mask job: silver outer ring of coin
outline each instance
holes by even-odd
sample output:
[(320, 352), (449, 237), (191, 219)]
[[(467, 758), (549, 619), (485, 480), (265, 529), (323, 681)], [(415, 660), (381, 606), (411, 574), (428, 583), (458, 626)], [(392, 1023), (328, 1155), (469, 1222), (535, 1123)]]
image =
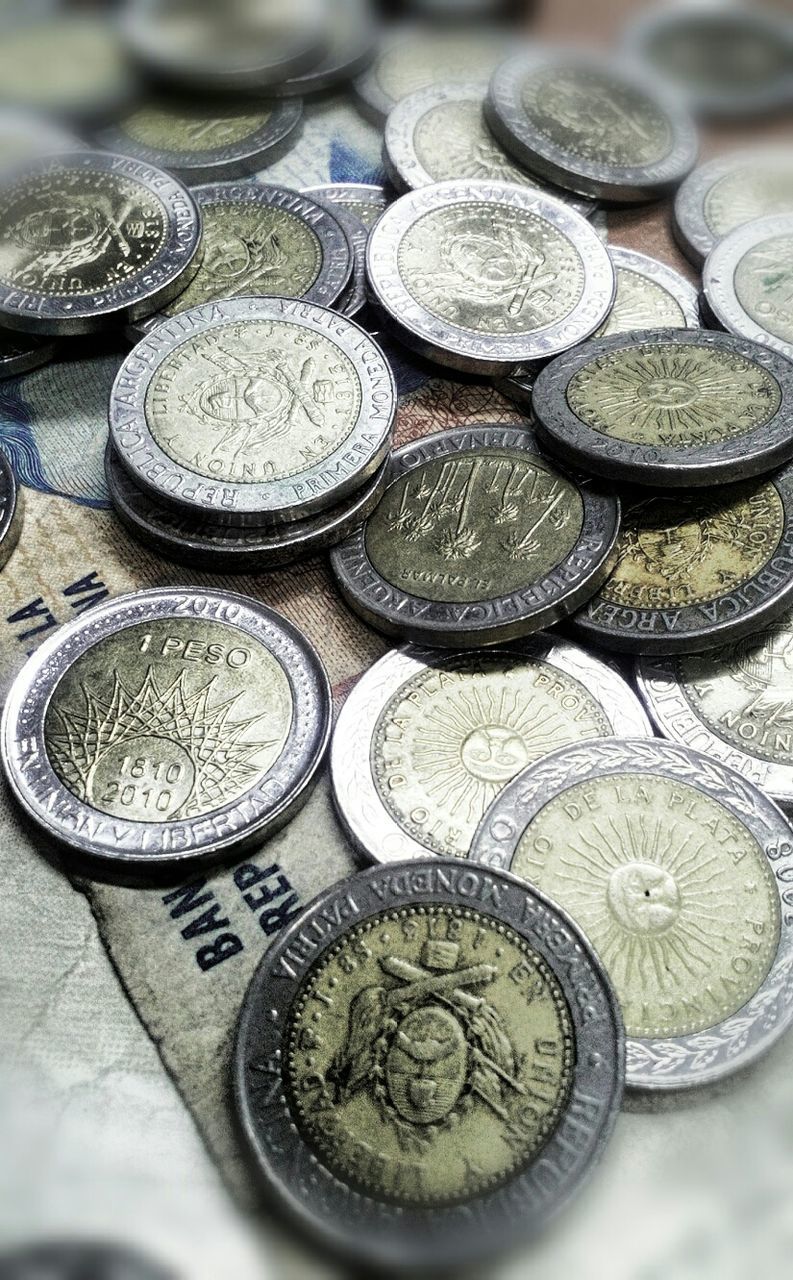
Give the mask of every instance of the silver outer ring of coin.
[[(615, 62), (584, 55), (553, 55), (547, 51), (515, 54), (498, 68), (491, 79), (485, 110), (488, 124), (501, 145), (522, 164), (540, 177), (585, 196), (623, 202), (640, 202), (672, 191), (693, 167), (697, 158), (698, 142), (694, 123), (680, 108), (671, 95), (648, 77)], [(549, 68), (556, 60), (560, 69), (569, 66), (606, 73), (617, 81), (652, 99), (667, 118), (672, 132), (672, 142), (669, 154), (655, 164), (630, 166), (612, 165), (575, 156), (545, 137), (532, 126), (522, 106), (522, 85), (527, 73)]]
[(481, 822), (472, 844), (470, 857), (475, 863), (507, 871), (525, 830), (546, 804), (574, 784), (620, 773), (657, 774), (687, 783), (723, 805), (751, 833), (767, 856), (781, 897), (781, 934), (777, 952), (766, 979), (752, 998), (735, 1014), (705, 1031), (672, 1038), (627, 1038), (626, 1087), (637, 1090), (659, 1092), (709, 1085), (750, 1064), (768, 1050), (793, 1021), (793, 913), (785, 912), (793, 870), (793, 831), (776, 805), (743, 777), (710, 757), (682, 746), (650, 738), (632, 739), (596, 739), (560, 749), (519, 774), (496, 799)]
[[(255, 182), (244, 181), (236, 184), (226, 183), (209, 184), (195, 188), (192, 193), (201, 215), (207, 206), (221, 204), (256, 207), (263, 210), (274, 207), (283, 209), (305, 222), (315, 234), (321, 245), (322, 261), (317, 278), (300, 300), (325, 307), (334, 306), (350, 285), (354, 267), (354, 249), (335, 211), (300, 193), (287, 188)], [(167, 317), (161, 310), (128, 327), (127, 336), (134, 341), (154, 331)], [(178, 296), (170, 302), (178, 304)]]
[(110, 441), (105, 452), (105, 474), (111, 501), (118, 517), (134, 536), (160, 554), (178, 562), (214, 571), (235, 572), (261, 572), (281, 567), (333, 545), (347, 537), (376, 508), (385, 487), (386, 463), (345, 503), (302, 521), (294, 521), (275, 531), (204, 524), (168, 507), (136, 486), (116, 457)]
[(133, 321), (164, 306), (185, 289), (198, 270), (201, 259), (202, 224), (200, 212), (190, 192), (170, 174), (138, 160), (105, 152), (75, 151), (34, 159), (25, 171), (33, 176), (66, 169), (97, 174), (117, 175), (141, 184), (162, 204), (168, 221), (166, 240), (157, 257), (139, 277), (107, 287), (102, 291), (59, 298), (34, 290), (20, 290), (0, 281), (0, 322), (8, 328), (43, 335), (78, 335), (102, 331), (110, 321)]
[(15, 331), (0, 331), (0, 380), (12, 378), (40, 367), (53, 359), (58, 345), (53, 341), (49, 341)]
[(793, 599), (793, 466), (789, 465), (756, 484), (772, 483), (781, 499), (784, 515), (783, 529), (779, 544), (769, 562), (748, 582), (703, 605), (691, 605), (675, 608), (641, 609), (605, 602), (597, 592), (569, 622), (576, 638), (587, 644), (617, 652), (654, 654), (700, 653), (750, 635), (786, 611)]
[(693, 170), (680, 187), (675, 197), (672, 228), (677, 242), (684, 253), (695, 265), (700, 266), (722, 237), (718, 237), (709, 226), (705, 214), (705, 204), (712, 190), (722, 179), (743, 168), (762, 167), (764, 162), (773, 163), (775, 158), (793, 171), (793, 147), (769, 146), (750, 150), (733, 151), (716, 157)]
[(0, 568), (6, 564), (18, 543), (22, 529), (24, 508), (23, 492), (19, 489), (13, 469), (4, 451), (0, 449)]
[[(109, 410), (110, 435), (119, 458), (137, 485), (168, 504), (202, 518), (233, 525), (265, 525), (299, 519), (333, 506), (361, 487), (379, 468), (389, 452), (396, 405), (396, 388), (390, 367), (378, 344), (354, 322), (326, 308), (298, 300), (273, 297), (246, 297), (202, 304), (161, 322), (129, 352), (120, 368), (111, 391)], [(186, 341), (216, 329), (247, 321), (287, 322), (332, 341), (352, 362), (361, 386), (361, 407), (352, 431), (330, 456), (287, 479), (252, 483), (220, 482), (204, 476), (175, 461), (157, 444), (149, 428), (145, 410), (148, 387), (163, 361)]]
[[(271, 87), (270, 92), (275, 98), (283, 98), (316, 94), (342, 85), (363, 72), (372, 60), (377, 34), (374, 23), (366, 5), (362, 3), (352, 46), (327, 53), (317, 64), (296, 77), (284, 80)], [(333, 18), (329, 6), (328, 18)]]
[(779, 236), (793, 236), (793, 213), (784, 215), (774, 215), (744, 224), (719, 241), (707, 258), (703, 270), (705, 302), (718, 323), (731, 333), (760, 343), (793, 360), (793, 343), (779, 338), (762, 327), (744, 309), (737, 296), (734, 281), (735, 273), (745, 255), (763, 242)]
[[(453, 860), (434, 858), (405, 864), (388, 872), (373, 867), (322, 892), (267, 951), (253, 977), (242, 1006), (234, 1051), (234, 1097), (243, 1130), (267, 1189), (301, 1226), (320, 1236), (332, 1250), (384, 1267), (457, 1266), (501, 1251), (517, 1239), (533, 1235), (571, 1200), (604, 1150), (620, 1107), (624, 1076), (624, 1034), (619, 1008), (610, 982), (589, 943), (564, 912), (516, 878)], [(575, 1111), (568, 1124), (566, 1111), (536, 1158), (504, 1186), (466, 1202), (464, 1213), (458, 1205), (406, 1210), (355, 1192), (328, 1171), (300, 1133), (288, 1102), (283, 1041), (289, 1016), (309, 965), (359, 923), (386, 910), (398, 912), (435, 904), (474, 910), (511, 929), (540, 954), (558, 978), (567, 998), (577, 1047), (571, 1098)], [(540, 1160), (550, 1177), (533, 1173)]]
[(368, 229), (358, 216), (348, 207), (325, 198), (315, 190), (310, 197), (317, 204), (328, 209), (342, 227), (347, 238), (353, 258), (352, 272), (348, 285), (333, 305), (335, 310), (348, 317), (352, 317), (358, 314), (366, 304), (365, 269), (366, 248), (369, 234)]
[[(459, 370), (496, 376), (513, 372), (515, 365), (534, 360), (547, 359), (590, 336), (605, 320), (612, 305), (616, 287), (614, 271), (607, 250), (585, 219), (557, 199), (513, 184), (449, 180), (408, 193), (391, 205), (371, 230), (367, 252), (367, 276), (372, 294), (399, 338), (419, 354)], [(438, 317), (412, 297), (399, 274), (399, 249), (405, 234), (418, 220), (435, 211), (466, 204), (503, 206), (524, 211), (545, 221), (568, 240), (581, 259), (585, 278), (581, 299), (565, 317), (532, 333), (511, 335), (481, 334)]]
[[(304, 194), (311, 196), (319, 196), (331, 204), (346, 207), (362, 221), (369, 228), (389, 205), (391, 198), (383, 186), (372, 184), (341, 183), (337, 184), (327, 184), (306, 188)], [(371, 225), (362, 215), (361, 209), (364, 206), (372, 210)]]
[[(340, 591), (351, 608), (372, 626), (386, 634), (445, 649), (466, 649), (521, 639), (569, 615), (606, 580), (616, 561), (616, 545), (620, 520), (620, 500), (598, 488), (589, 480), (562, 474), (578, 487), (583, 507), (583, 524), (578, 540), (563, 561), (549, 572), (542, 584), (530, 584), (509, 594), (473, 603), (431, 602), (392, 585), (375, 568), (366, 552), (365, 525), (331, 551), (331, 563)], [(519, 450), (533, 457), (542, 457), (531, 430), (525, 425), (481, 424), (426, 436), (395, 451), (390, 459), (386, 488), (414, 470), (439, 458), (454, 457), (482, 448)]]
[[(608, 245), (608, 251), (616, 271), (626, 270), (646, 278), (670, 295), (679, 307), (685, 319), (685, 327), (691, 329), (701, 329), (698, 290), (684, 278), (681, 274), (665, 263), (637, 251), (614, 245)], [(617, 283), (617, 294), (620, 289)]]
[[(325, 669), (315, 649), (296, 627), (265, 605), (237, 593), (189, 588), (162, 588), (136, 592), (99, 604), (83, 617), (64, 626), (42, 644), (18, 674), (6, 701), (0, 729), (3, 765), (12, 793), (27, 815), (55, 841), (103, 864), (141, 868), (221, 858), (230, 850), (256, 843), (283, 825), (306, 801), (326, 751), (330, 729), (330, 689)], [(57, 684), (73, 663), (97, 643), (126, 627), (168, 617), (229, 624), (268, 649), (280, 663), (288, 679), (293, 699), (292, 722), (284, 747), (267, 774), (238, 799), (196, 818), (157, 823), (127, 821), (98, 811), (78, 798), (63, 784), (49, 762), (44, 734), (46, 711)]]
[[(337, 720), (331, 743), (330, 770), (336, 809), (349, 836), (370, 863), (387, 864), (412, 858), (431, 858), (438, 855), (412, 836), (392, 817), (383, 803), (373, 777), (371, 757), (372, 740), (383, 710), (407, 683), (427, 669), (456, 669), (456, 663), (466, 664), (478, 655), (476, 650), (446, 652), (409, 645), (386, 654), (363, 674), (345, 701)], [(506, 659), (543, 662), (578, 681), (599, 704), (616, 737), (638, 737), (652, 734), (651, 726), (636, 695), (621, 675), (611, 666), (577, 646), (540, 633), (521, 642), (481, 651), (482, 659), (495, 660), (502, 653)]]
[[(293, 145), (302, 124), (303, 106), (299, 98), (288, 101), (272, 103), (270, 115), (260, 127), (240, 140), (206, 150), (176, 150), (158, 149), (137, 141), (125, 132), (123, 122), (102, 132), (98, 139), (101, 145), (115, 152), (129, 155), (169, 171), (186, 184), (195, 184), (231, 181), (255, 174), (285, 154)], [(212, 114), (211, 103), (205, 107), (207, 116)]]
[[(532, 404), (537, 435), (546, 450), (569, 466), (625, 484), (650, 486), (662, 489), (685, 489), (752, 479), (782, 466), (793, 458), (793, 363), (760, 344), (726, 334), (699, 329), (653, 329), (594, 340), (558, 357), (541, 371), (534, 383)], [(690, 448), (636, 443), (603, 434), (580, 419), (568, 405), (569, 383), (581, 370), (613, 352), (632, 351), (639, 355), (654, 345), (668, 345), (683, 351), (688, 348), (711, 349), (748, 360), (775, 379), (781, 393), (781, 405), (772, 419), (739, 436)]]

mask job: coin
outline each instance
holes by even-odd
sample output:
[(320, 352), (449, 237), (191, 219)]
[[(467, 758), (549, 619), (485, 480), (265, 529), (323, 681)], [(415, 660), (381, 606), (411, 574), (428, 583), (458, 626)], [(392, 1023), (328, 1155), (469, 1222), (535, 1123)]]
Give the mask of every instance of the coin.
[(22, 527), (24, 503), (22, 494), (18, 488), (13, 469), (5, 453), (0, 449), (0, 568), (7, 562), (18, 542)]
[(589, 942), (555, 906), (509, 876), (450, 860), (432, 858), (385, 870), (375, 867), (323, 892), (264, 955), (247, 991), (237, 1031), (234, 1068), (235, 1095), (242, 1126), (265, 1184), (281, 1206), (335, 1249), (377, 1269), (455, 1267), (491, 1254), (538, 1230), (581, 1184), (607, 1142), (621, 1098), (624, 1057), (622, 1026), (612, 989)]
[(498, 140), (518, 161), (541, 178), (586, 196), (625, 202), (646, 200), (673, 190), (696, 163), (697, 139), (693, 123), (668, 94), (624, 65), (591, 56), (543, 51), (516, 54), (496, 69), (491, 81), (485, 109), (488, 122)]
[(103, 132), (99, 141), (110, 150), (133, 156), (173, 173), (186, 183), (203, 183), (233, 180), (253, 174), (275, 161), (292, 146), (301, 126), (303, 114), (301, 101), (242, 103), (238, 100), (226, 103), (164, 100), (141, 107), (118, 125)]
[(222, 591), (167, 588), (141, 591), (101, 603), (44, 642), (20, 672), (7, 699), (2, 726), (2, 757), (12, 793), (31, 819), (52, 838), (107, 867), (143, 867), (216, 859), (236, 847), (260, 840), (288, 819), (306, 799), (328, 744), (331, 691), (316, 651), (296, 628), (272, 610), (250, 598)]
[(385, 495), (362, 529), (332, 551), (331, 564), (344, 598), (368, 623), (387, 633), (444, 648), (468, 648), (520, 638), (567, 616), (597, 589), (612, 567), (619, 520), (619, 501), (587, 481), (579, 482), (539, 455), (536, 441), (528, 426), (481, 425), (429, 435), (393, 453)]
[(143, 162), (106, 153), (76, 151), (59, 157), (40, 157), (0, 189), (0, 317), (4, 326), (40, 334), (76, 334), (100, 331), (111, 320), (133, 320), (166, 304), (188, 283), (200, 260), (201, 219), (191, 195), (175, 178)]
[(527, 769), (505, 788), (485, 816), (473, 841), (471, 859), (486, 866), (511, 870), (559, 904), (584, 931), (607, 968), (621, 1003), (627, 1038), (627, 1087), (657, 1091), (711, 1084), (755, 1060), (787, 1029), (793, 1017), (793, 916), (780, 910), (793, 869), (792, 829), (772, 801), (733, 770), (698, 752), (652, 739), (625, 740), (612, 738), (566, 747)]
[(390, 197), (383, 186), (375, 184), (339, 183), (321, 185), (305, 189), (305, 194), (311, 196), (319, 196), (324, 200), (349, 211), (355, 215), (370, 229), (390, 203)]
[(373, 339), (353, 322), (325, 308), (286, 298), (248, 297), (204, 304), (162, 322), (128, 354), (116, 377), (109, 405), (110, 433), (120, 460), (135, 482), (154, 497), (198, 518), (233, 525), (278, 523), (303, 518), (338, 503), (357, 490), (377, 471), (389, 451), (396, 398), (393, 376), (384, 355)]
[[(55, 13), (34, 16), (16, 12), (13, 22), (6, 18), (0, 43), (0, 104), (40, 115), (87, 125), (125, 107), (134, 92), (134, 84), (114, 22), (97, 14)], [(41, 128), (53, 127), (41, 119)], [(17, 6), (20, 11), (28, 6)]]
[(538, 437), (543, 445), (569, 465), (622, 482), (677, 489), (746, 479), (775, 469), (793, 458), (793, 363), (756, 343), (721, 333), (668, 328), (633, 332), (593, 341), (560, 356), (544, 368), (535, 380), (532, 401)]
[(188, 286), (156, 315), (145, 319), (132, 328), (132, 336), (148, 333), (166, 317), (172, 317), (201, 304), (242, 296), (298, 298), (324, 306), (335, 304), (349, 284), (353, 267), (353, 250), (337, 217), (312, 199), (288, 188), (245, 182), (236, 184), (222, 183), (202, 187), (193, 192), (204, 226), (202, 263)]
[(703, 276), (706, 303), (717, 322), (730, 332), (763, 344), (793, 360), (793, 214), (769, 216), (738, 227), (716, 245), (706, 260)]
[(784, 612), (793, 596), (793, 468), (789, 465), (774, 476), (740, 484), (666, 496), (639, 496), (624, 504), (616, 567), (608, 580), (571, 621), (581, 639), (608, 649), (651, 654), (700, 652), (743, 637)]
[(340, 504), (305, 519), (293, 521), (277, 529), (224, 526), (195, 518), (171, 508), (137, 487), (118, 460), (110, 443), (105, 453), (105, 471), (110, 498), (121, 521), (139, 540), (167, 558), (213, 571), (236, 572), (260, 572), (280, 567), (342, 541), (371, 513), (382, 495), (386, 473), (385, 464), (355, 493)]
[(548, 358), (591, 335), (605, 319), (612, 304), (615, 288), (614, 271), (605, 247), (583, 218), (556, 199), (508, 183), (467, 181), (446, 181), (406, 194), (386, 210), (371, 233), (367, 254), (367, 271), (371, 292), (401, 340), (420, 354), (463, 371), (491, 374), (509, 373), (522, 362)]
[(348, 316), (355, 316), (362, 310), (367, 301), (366, 288), (366, 250), (370, 231), (367, 226), (350, 207), (327, 198), (320, 194), (322, 188), (317, 188), (310, 194), (310, 198), (319, 205), (327, 208), (342, 227), (352, 250), (353, 258), (352, 275), (345, 289), (333, 305), (335, 309)]
[(598, 338), (618, 335), (638, 330), (657, 329), (700, 328), (698, 292), (684, 277), (667, 265), (644, 254), (618, 246), (611, 246), (608, 251), (615, 269), (617, 283), (614, 304), (608, 318), (594, 336)]
[(309, 95), (324, 91), (342, 84), (363, 71), (372, 58), (376, 34), (371, 12), (367, 0), (326, 0), (326, 22), (328, 30), (328, 48), (319, 62), (295, 78), (283, 81), (270, 90), (277, 97)]
[(10, 378), (29, 371), (49, 362), (53, 357), (56, 349), (55, 344), (26, 334), (17, 333), (10, 330), (0, 330), (0, 380)]
[(742, 640), (706, 654), (671, 657), (643, 657), (636, 663), (638, 689), (662, 736), (717, 758), (752, 782), (789, 811), (793, 806), (793, 662), (793, 616), (789, 613)]
[(679, 188), (675, 199), (673, 228), (681, 248), (694, 263), (701, 264), (718, 242), (730, 232), (758, 218), (780, 213), (793, 213), (793, 147), (768, 146), (718, 156), (693, 171)]
[(331, 774), (337, 809), (349, 835), (370, 861), (385, 863), (433, 854), (465, 858), (478, 822), (504, 786), (529, 763), (568, 743), (604, 736), (636, 737), (652, 733), (648, 721), (632, 689), (612, 667), (573, 645), (542, 635), (496, 650), (449, 653), (409, 646), (389, 652), (361, 677), (344, 704), (334, 730), (331, 753)]

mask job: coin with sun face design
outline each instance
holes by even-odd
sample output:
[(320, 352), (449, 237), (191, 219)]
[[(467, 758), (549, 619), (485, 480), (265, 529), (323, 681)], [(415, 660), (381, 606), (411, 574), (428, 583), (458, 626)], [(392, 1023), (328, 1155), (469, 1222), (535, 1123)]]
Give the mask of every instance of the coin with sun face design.
[(431, 854), (465, 857), (479, 820), (506, 784), (529, 764), (568, 743), (606, 736), (636, 737), (650, 733), (650, 726), (633, 691), (615, 670), (576, 646), (542, 635), (496, 650), (448, 653), (408, 646), (386, 655), (363, 676), (345, 702), (334, 730), (331, 759), (332, 782), (338, 810), (353, 840), (371, 861), (383, 863)]
[(139, 868), (215, 857), (277, 829), (306, 799), (327, 745), (330, 699), (327, 678), (317, 654), (297, 629), (260, 603), (228, 592), (163, 589), (134, 593), (102, 604), (43, 644), (16, 679), (6, 703), (2, 731), (2, 759), (12, 791), (26, 812), (48, 835), (95, 861)]
[(781, 909), (793, 869), (793, 837), (788, 823), (772, 801), (738, 773), (710, 757), (671, 743), (613, 738), (565, 747), (526, 769), (507, 786), (486, 813), (472, 842), (472, 861), (514, 873), (561, 905), (586, 933), (609, 972), (621, 1004), (628, 1039), (627, 1086), (660, 1091), (710, 1083), (748, 1064), (769, 1048), (793, 1019), (793, 916)]

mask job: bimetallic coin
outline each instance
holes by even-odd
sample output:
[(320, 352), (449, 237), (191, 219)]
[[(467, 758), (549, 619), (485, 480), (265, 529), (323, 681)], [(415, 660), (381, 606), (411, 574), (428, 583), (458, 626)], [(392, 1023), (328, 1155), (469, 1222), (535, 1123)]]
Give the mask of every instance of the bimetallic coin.
[(364, 225), (370, 230), (381, 214), (388, 206), (391, 201), (391, 197), (384, 187), (374, 184), (339, 183), (337, 184), (326, 184), (306, 189), (305, 194), (312, 196), (319, 196), (325, 201), (348, 210), (357, 216)]
[(455, 861), (434, 859), (367, 871), (322, 893), (269, 949), (251, 981), (240, 1016), (235, 1051), (235, 1096), (244, 1131), (268, 1189), (291, 1215), (337, 1251), (375, 1268), (456, 1267), (498, 1252), (540, 1229), (586, 1178), (610, 1133), (621, 1098), (624, 1064), (623, 1030), (613, 991), (588, 940), (557, 907), (510, 876)]
[(10, 378), (29, 371), (49, 362), (53, 358), (56, 348), (55, 343), (9, 330), (0, 330), (0, 380)]
[(112, 320), (134, 320), (166, 304), (184, 288), (200, 263), (201, 217), (191, 195), (173, 176), (133, 158), (104, 153), (77, 151), (59, 156), (38, 158), (0, 189), (0, 318), (6, 327), (42, 334), (76, 334), (100, 331)]
[(22, 527), (24, 505), (22, 492), (19, 490), (13, 470), (5, 453), (0, 450), (0, 568), (8, 561), (19, 540)]
[(195, 307), (161, 323), (129, 353), (116, 376), (109, 407), (111, 437), (119, 458), (136, 483), (156, 498), (198, 518), (233, 525), (267, 525), (302, 518), (339, 503), (373, 476), (388, 455), (396, 401), (394, 379), (383, 353), (371, 337), (351, 321), (328, 309), (285, 298), (246, 297)]
[(272, 87), (271, 91), (276, 97), (303, 96), (318, 93), (343, 84), (362, 72), (373, 57), (376, 33), (368, 0), (326, 0), (325, 20), (328, 33), (328, 46), (322, 58), (307, 71), (292, 79), (285, 80)]
[(352, 275), (345, 289), (333, 305), (335, 309), (348, 316), (357, 315), (363, 308), (367, 301), (366, 290), (366, 251), (370, 230), (351, 208), (321, 196), (319, 187), (309, 197), (319, 205), (327, 208), (342, 227), (350, 245), (353, 256)]
[(659, 329), (700, 328), (698, 292), (684, 277), (667, 265), (642, 253), (612, 245), (608, 250), (616, 273), (616, 292), (614, 304), (608, 318), (593, 337), (609, 337), (638, 330)]
[[(134, 92), (135, 85), (114, 22), (97, 14), (64, 12), (24, 17), (26, 6), (17, 6), (12, 20), (4, 20), (0, 45), (0, 105), (24, 110), (41, 116), (88, 125), (126, 107)], [(42, 119), (42, 128), (48, 127)]]
[(517, 364), (551, 357), (588, 337), (603, 323), (614, 300), (615, 274), (605, 246), (583, 218), (556, 199), (503, 182), (445, 181), (404, 195), (381, 216), (371, 234), (367, 254), (367, 272), (372, 295), (403, 342), (429, 358), (464, 371), (496, 375), (511, 373)]
[(532, 404), (539, 440), (555, 455), (572, 466), (622, 482), (677, 489), (746, 479), (775, 469), (793, 458), (793, 363), (754, 342), (704, 330), (651, 329), (593, 341), (558, 357), (541, 371), (534, 383)]
[(495, 650), (441, 654), (437, 650), (410, 647), (389, 652), (361, 677), (342, 708), (332, 737), (331, 774), (337, 809), (352, 839), (370, 861), (385, 863), (432, 854), (465, 858), (478, 823), (504, 786), (530, 763), (566, 744), (604, 736), (636, 737), (651, 734), (650, 725), (635, 694), (616, 671), (578, 647), (543, 635)]
[(260, 572), (278, 568), (336, 544), (351, 534), (375, 508), (383, 492), (386, 476), (386, 464), (357, 492), (340, 504), (305, 519), (292, 521), (277, 529), (225, 526), (209, 520), (200, 520), (166, 505), (138, 487), (118, 461), (113, 448), (109, 443), (105, 456), (105, 471), (110, 498), (121, 521), (140, 541), (170, 559), (205, 569), (228, 572)]
[(11, 791), (31, 819), (52, 838), (105, 865), (147, 867), (221, 857), (232, 848), (260, 840), (288, 819), (306, 799), (327, 746), (331, 698), (326, 674), (314, 649), (297, 629), (266, 606), (240, 595), (217, 591), (172, 588), (139, 592), (102, 603), (43, 643), (17, 677), (4, 708), (1, 752)]
[(793, 360), (793, 214), (766, 217), (740, 226), (718, 243), (707, 258), (703, 272), (704, 290), (707, 306), (720, 325), (730, 332), (763, 344)]
[(240, 103), (237, 99), (234, 103), (213, 102), (209, 105), (165, 101), (140, 108), (118, 125), (103, 132), (99, 141), (110, 150), (133, 156), (170, 171), (186, 183), (206, 183), (232, 180), (256, 173), (282, 156), (293, 144), (301, 126), (303, 113), (301, 102)]
[(393, 453), (385, 495), (362, 529), (330, 553), (339, 588), (351, 607), (369, 623), (386, 633), (444, 648), (471, 648), (526, 636), (570, 614), (600, 586), (612, 568), (619, 521), (619, 501), (588, 482), (576, 480), (540, 456), (536, 440), (527, 426), (479, 425), (428, 436)]
[(544, 52), (515, 54), (497, 69), (491, 81), (485, 109), (489, 125), (502, 145), (523, 165), (542, 179), (586, 196), (625, 202), (641, 201), (672, 191), (692, 168), (697, 156), (697, 136), (692, 122), (665, 91), (627, 67), (592, 56)]
[(698, 752), (652, 739), (611, 739), (566, 747), (528, 768), (506, 787), (485, 816), (473, 841), (471, 859), (488, 867), (511, 870), (567, 910), (594, 946), (610, 975), (620, 1001), (628, 1039), (626, 1084), (635, 1089), (662, 1091), (710, 1084), (756, 1060), (788, 1027), (793, 1016), (793, 914), (782, 909), (793, 868), (793, 840), (790, 827), (774, 803), (734, 771)]
[(743, 640), (703, 655), (681, 656), (677, 658), (645, 657), (637, 662), (638, 688), (660, 732), (666, 737), (717, 758), (753, 782), (789, 811), (793, 806), (793, 620), (789, 613)]
[(701, 652), (748, 635), (786, 611), (793, 596), (793, 468), (789, 465), (770, 478), (678, 495), (640, 496), (624, 506), (616, 566), (610, 578), (571, 621), (581, 639), (601, 647), (637, 653), (660, 654)]
[(680, 187), (675, 198), (673, 228), (682, 249), (697, 265), (701, 264), (718, 242), (738, 227), (762, 217), (784, 213), (793, 214), (793, 147), (768, 146), (722, 155), (695, 169)]

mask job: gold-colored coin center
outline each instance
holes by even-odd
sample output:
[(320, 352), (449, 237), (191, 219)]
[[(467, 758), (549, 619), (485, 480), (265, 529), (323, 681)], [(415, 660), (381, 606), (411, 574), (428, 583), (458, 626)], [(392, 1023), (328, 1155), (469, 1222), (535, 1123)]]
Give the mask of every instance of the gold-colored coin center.
[(638, 394), (639, 400), (665, 408), (680, 408), (693, 404), (698, 397), (698, 391), (685, 382), (672, 379), (661, 379), (652, 380), (639, 389)]

